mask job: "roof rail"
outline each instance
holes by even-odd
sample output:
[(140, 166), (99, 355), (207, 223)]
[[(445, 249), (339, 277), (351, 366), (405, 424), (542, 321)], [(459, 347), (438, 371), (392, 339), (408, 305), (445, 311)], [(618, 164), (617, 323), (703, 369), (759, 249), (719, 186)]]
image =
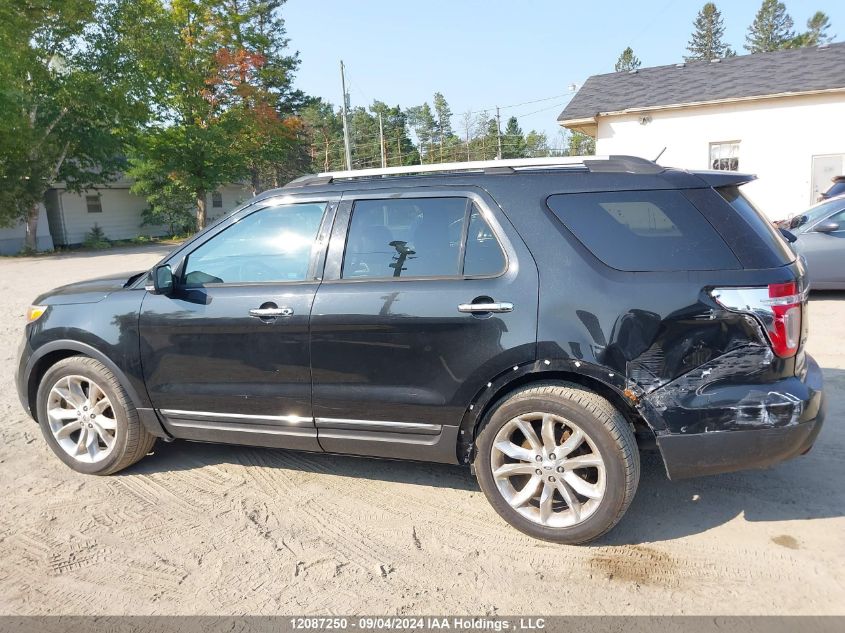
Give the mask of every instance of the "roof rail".
[(585, 168), (592, 172), (601, 172), (606, 173), (619, 172), (652, 174), (662, 172), (664, 168), (649, 160), (633, 156), (571, 156), (459, 162), (401, 166), (328, 172), (303, 176), (288, 183), (284, 188), (292, 188), (325, 184), (341, 179), (357, 179), (437, 173), (456, 173), (472, 171), (480, 171), (486, 173), (513, 173), (519, 170), (547, 168)]

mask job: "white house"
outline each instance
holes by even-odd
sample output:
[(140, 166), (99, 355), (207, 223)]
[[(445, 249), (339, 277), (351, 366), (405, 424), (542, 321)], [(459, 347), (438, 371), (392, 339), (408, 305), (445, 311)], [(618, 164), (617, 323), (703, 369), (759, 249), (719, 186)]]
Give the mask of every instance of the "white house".
[[(78, 194), (67, 190), (60, 183), (49, 190), (45, 198), (46, 213), (54, 246), (69, 246), (81, 244), (95, 224), (102, 229), (107, 239), (112, 240), (128, 239), (139, 236), (162, 236), (167, 227), (142, 226), (142, 212), (148, 206), (145, 199), (130, 192), (131, 181), (122, 179)], [(209, 223), (231, 210), (251, 196), (251, 191), (245, 186), (235, 184), (221, 187), (207, 196), (207, 216)]]
[[(79, 193), (67, 190), (62, 183), (57, 183), (46, 193), (45, 202), (41, 209), (37, 235), (37, 251), (51, 250), (55, 247), (79, 245), (85, 241), (85, 235), (97, 224), (109, 240), (129, 239), (143, 235), (150, 236), (162, 236), (167, 227), (142, 226), (142, 212), (147, 206), (145, 199), (130, 192), (131, 181), (120, 179)], [(233, 184), (224, 186), (208, 195), (207, 204), (207, 214), (209, 223), (231, 210), (252, 196), (251, 191), (246, 185)], [(0, 230), (0, 255), (17, 254), (24, 245), (25, 227), (22, 223), (15, 227)]]
[(741, 56), (709, 62), (695, 62), (591, 76), (558, 117), (560, 125), (595, 137), (597, 154), (629, 154), (658, 159), (661, 165), (695, 169), (730, 169), (756, 174), (759, 179), (742, 188), (771, 219), (782, 219), (806, 209), (828, 187), (833, 176), (845, 174), (845, 42), (822, 46)]

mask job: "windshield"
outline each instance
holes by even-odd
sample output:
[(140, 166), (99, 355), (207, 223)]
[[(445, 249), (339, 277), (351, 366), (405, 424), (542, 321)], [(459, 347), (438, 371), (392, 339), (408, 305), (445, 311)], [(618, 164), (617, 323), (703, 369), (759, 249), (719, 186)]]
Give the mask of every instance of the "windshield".
[(836, 198), (838, 199), (828, 201), (812, 207), (803, 213), (792, 218), (789, 223), (789, 229), (794, 231), (803, 232), (819, 220), (834, 212), (845, 208), (845, 198)]
[(823, 194), (824, 198), (828, 199), (845, 193), (845, 180), (836, 180), (832, 186)]

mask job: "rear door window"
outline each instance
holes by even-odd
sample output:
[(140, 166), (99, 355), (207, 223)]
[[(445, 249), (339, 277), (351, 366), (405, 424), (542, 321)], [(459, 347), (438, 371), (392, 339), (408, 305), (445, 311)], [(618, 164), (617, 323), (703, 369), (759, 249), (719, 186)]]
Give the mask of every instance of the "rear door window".
[(660, 190), (565, 194), (549, 196), (547, 203), (550, 209), (584, 246), (608, 266), (622, 271), (657, 271), (737, 269), (741, 267), (735, 255), (715, 229), (690, 201), (678, 190)]
[(506, 266), (505, 255), (494, 233), (475, 204), (463, 197), (439, 197), (435, 198), (395, 198), (375, 200), (359, 200), (354, 203), (343, 261), (342, 279), (368, 278), (374, 279), (479, 276), (495, 276), (503, 272)]

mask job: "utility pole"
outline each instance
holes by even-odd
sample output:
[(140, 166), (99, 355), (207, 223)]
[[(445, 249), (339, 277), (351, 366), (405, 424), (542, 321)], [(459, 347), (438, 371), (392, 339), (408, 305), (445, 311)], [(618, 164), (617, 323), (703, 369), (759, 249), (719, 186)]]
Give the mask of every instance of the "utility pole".
[(501, 123), (499, 107), (497, 105), (496, 109), (497, 131), (497, 145), (498, 143), (497, 159), (500, 160), (502, 159), (502, 148), (501, 127)]
[(387, 166), (386, 161), (385, 145), (383, 127), (382, 113), (380, 111), (378, 115), (379, 121), (379, 133), (380, 143), (381, 163), (381, 167), (384, 168)]
[(342, 88), (343, 93), (342, 98), (342, 117), (345, 153), (347, 171), (352, 169), (351, 160), (351, 156), (349, 136), (347, 116), (347, 93), (345, 85), (345, 78), (344, 65), (341, 59), (340, 64)]

